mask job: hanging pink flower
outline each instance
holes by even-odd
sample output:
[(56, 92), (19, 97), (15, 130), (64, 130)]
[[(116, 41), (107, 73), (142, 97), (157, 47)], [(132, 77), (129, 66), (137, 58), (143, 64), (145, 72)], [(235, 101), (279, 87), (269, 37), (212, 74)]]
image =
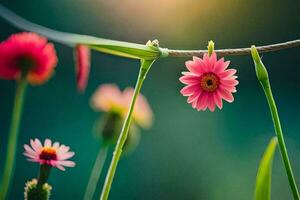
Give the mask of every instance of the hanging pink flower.
[(39, 139), (34, 139), (36, 140), (30, 140), (30, 142), (31, 146), (30, 146), (26, 144), (24, 146), (25, 150), (24, 155), (27, 156), (29, 161), (36, 162), (40, 163), (42, 165), (44, 164), (49, 165), (53, 167), (57, 167), (59, 169), (63, 171), (65, 171), (65, 167), (74, 167), (75, 163), (72, 161), (66, 160), (74, 156), (75, 153), (69, 151), (70, 147), (63, 145), (64, 144), (61, 145), (57, 142), (52, 143), (50, 139), (46, 139), (43, 146)]
[(23, 32), (25, 33), (20, 33), (11, 35), (8, 39), (0, 43), (0, 78), (11, 80), (12, 79), (19, 79), (22, 73), (27, 73), (26, 77), (27, 81), (34, 85), (43, 83), (47, 81), (51, 76), (57, 63), (57, 58), (56, 53), (54, 47), (52, 43), (47, 43), (47, 39), (34, 33)]
[(75, 53), (74, 51), (75, 56), (76, 70), (76, 75), (77, 87), (78, 91), (83, 92), (85, 91), (88, 81), (89, 77), (90, 67), (90, 50), (87, 46), (83, 45), (77, 45), (75, 48)]
[(203, 59), (194, 56), (192, 61), (187, 61), (185, 64), (189, 72), (182, 72), (183, 76), (179, 80), (186, 85), (181, 91), (182, 96), (188, 96), (187, 102), (191, 104), (193, 108), (197, 109), (198, 111), (203, 110), (209, 109), (210, 111), (214, 111), (216, 106), (220, 109), (222, 108), (222, 98), (228, 102), (233, 102), (234, 98), (232, 93), (236, 92), (236, 87), (235, 87), (238, 83), (235, 69), (227, 69), (230, 63), (229, 61), (224, 62), (224, 58), (217, 60), (216, 52), (211, 54), (213, 55), (204, 54)]

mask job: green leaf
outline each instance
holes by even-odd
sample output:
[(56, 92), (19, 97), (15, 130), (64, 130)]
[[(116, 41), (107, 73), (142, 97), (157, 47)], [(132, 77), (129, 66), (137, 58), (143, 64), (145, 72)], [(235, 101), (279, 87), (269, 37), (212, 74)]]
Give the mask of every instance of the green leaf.
[(256, 180), (255, 196), (254, 200), (270, 200), (271, 198), (271, 183), (272, 165), (274, 154), (277, 144), (277, 138), (273, 137), (270, 141), (268, 145), (260, 162)]

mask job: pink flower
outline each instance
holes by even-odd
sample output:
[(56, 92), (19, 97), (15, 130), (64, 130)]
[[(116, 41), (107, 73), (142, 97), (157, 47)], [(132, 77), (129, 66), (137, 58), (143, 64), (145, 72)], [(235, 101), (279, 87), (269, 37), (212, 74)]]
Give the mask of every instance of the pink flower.
[(102, 111), (107, 112), (114, 111), (118, 112), (122, 110), (123, 108), (122, 97), (122, 93), (116, 85), (112, 84), (103, 84), (98, 87), (98, 88), (94, 93), (92, 96), (91, 101), (91, 106), (94, 110), (98, 111)]
[(44, 147), (41, 143), (40, 140), (36, 139), (34, 140), (30, 140), (31, 148), (29, 145), (25, 144), (24, 146), (25, 150), (24, 155), (28, 157), (28, 161), (37, 162), (41, 164), (42, 165), (44, 164), (49, 165), (53, 167), (57, 167), (59, 169), (63, 171), (65, 171), (65, 167), (74, 167), (75, 163), (72, 161), (66, 160), (74, 156), (75, 153), (69, 151), (70, 147), (63, 145), (64, 144), (61, 145), (57, 142), (52, 143), (50, 139), (46, 139), (44, 143)]
[(23, 32), (25, 33), (20, 33), (11, 35), (8, 39), (0, 43), (0, 78), (11, 80), (20, 78), (22, 73), (27, 73), (26, 77), (27, 81), (34, 85), (41, 84), (47, 81), (51, 76), (57, 63), (57, 58), (56, 53), (54, 47), (52, 43), (47, 43), (47, 39), (34, 33)]
[(83, 92), (85, 91), (88, 81), (89, 77), (90, 67), (90, 50), (87, 46), (83, 45), (77, 45), (75, 48), (75, 53), (74, 51), (76, 66), (76, 73), (77, 87), (78, 91)]
[[(120, 113), (121, 117), (125, 117), (127, 113), (130, 106), (131, 99), (134, 91), (133, 88), (127, 88), (122, 92), (116, 85), (112, 84), (104, 84), (99, 87), (93, 95), (91, 99), (91, 105), (94, 110), (98, 111), (111, 112), (115, 112)], [(135, 106), (134, 111), (132, 115), (133, 120), (139, 125), (144, 128), (149, 128), (151, 125), (153, 116), (151, 108), (148, 103), (145, 97), (141, 94), (139, 94)]]
[(218, 60), (215, 52), (210, 57), (208, 54), (204, 54), (203, 59), (197, 57), (193, 57), (193, 61), (188, 61), (185, 63), (187, 68), (190, 72), (182, 72), (183, 76), (179, 80), (183, 83), (187, 85), (181, 91), (182, 96), (188, 96), (187, 102), (191, 104), (194, 109), (195, 107), (198, 111), (209, 109), (210, 111), (214, 111), (216, 106), (220, 109), (222, 108), (222, 98), (228, 102), (233, 102), (234, 98), (232, 93), (236, 92), (236, 87), (234, 87), (238, 84), (237, 77), (233, 75), (236, 73), (236, 69), (227, 69), (230, 63), (229, 61), (224, 62), (224, 57)]

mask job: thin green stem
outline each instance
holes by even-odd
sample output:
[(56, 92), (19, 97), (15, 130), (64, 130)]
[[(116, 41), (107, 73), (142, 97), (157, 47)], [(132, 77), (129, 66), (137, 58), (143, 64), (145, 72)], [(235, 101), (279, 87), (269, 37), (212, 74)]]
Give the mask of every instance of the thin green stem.
[(131, 102), (130, 107), (125, 120), (122, 127), (113, 155), (108, 172), (107, 173), (105, 181), (100, 198), (100, 200), (107, 200), (108, 198), (112, 183), (120, 157), (122, 153), (122, 149), (126, 141), (131, 122), (133, 110), (134, 110), (135, 103), (139, 94), (144, 80), (154, 60), (142, 60), (141, 62), (141, 66), (136, 84), (133, 96)]
[(42, 164), (41, 166), (40, 164), (40, 169), (37, 185), (37, 190), (38, 188), (39, 192), (42, 192), (42, 188), (43, 186), (47, 181), (51, 171), (52, 166), (51, 168), (51, 166), (46, 164)]
[(25, 78), (22, 78), (17, 84), (17, 88), (15, 97), (13, 110), (12, 114), (12, 118), (10, 131), (8, 136), (8, 140), (6, 158), (5, 163), (2, 180), (1, 179), (0, 196), (0, 200), (5, 200), (9, 189), (14, 172), (15, 157), (16, 153), (18, 137), (20, 121), (21, 120), (22, 110), (24, 99), (27, 83)]
[(100, 148), (95, 162), (90, 176), (89, 180), (84, 196), (84, 200), (92, 200), (94, 195), (97, 184), (100, 178), (103, 167), (107, 156), (108, 146), (109, 145), (105, 144), (100, 147)]
[(289, 183), (295, 200), (299, 200), (299, 194), (294, 176), (293, 174), (291, 165), (289, 159), (283, 135), (280, 121), (275, 101), (273, 97), (273, 96), (270, 84), (268, 80), (264, 81), (261, 81), (269, 106), (273, 121), (275, 130), (278, 140), (280, 151), (287, 174)]

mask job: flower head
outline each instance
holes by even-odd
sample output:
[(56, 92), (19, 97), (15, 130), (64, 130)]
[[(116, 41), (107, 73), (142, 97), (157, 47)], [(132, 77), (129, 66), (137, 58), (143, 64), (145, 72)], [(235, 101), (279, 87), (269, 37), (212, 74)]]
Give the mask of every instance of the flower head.
[(76, 66), (76, 75), (77, 87), (78, 91), (83, 92), (86, 88), (88, 81), (90, 69), (90, 50), (87, 46), (83, 45), (77, 45), (75, 48), (75, 53), (74, 51)]
[[(127, 88), (122, 92), (116, 85), (112, 84), (103, 84), (98, 88), (94, 94), (91, 99), (91, 105), (94, 110), (108, 112), (115, 112), (119, 113), (123, 117), (125, 117), (128, 111), (134, 91), (133, 88)], [(133, 120), (139, 125), (144, 128), (149, 128), (151, 125), (153, 116), (152, 111), (145, 97), (141, 94), (139, 94), (135, 106), (134, 111), (132, 115)]]
[(57, 58), (55, 50), (53, 44), (47, 42), (47, 39), (34, 33), (23, 32), (25, 33), (20, 33), (11, 35), (8, 39), (0, 43), (0, 78), (11, 80), (14, 79), (19, 79), (22, 75), (26, 77), (27, 81), (34, 85), (41, 84), (47, 81), (51, 76), (57, 63)]
[(179, 80), (186, 85), (181, 91), (182, 96), (188, 96), (187, 102), (191, 104), (194, 109), (195, 107), (198, 111), (209, 109), (210, 111), (214, 111), (216, 106), (220, 109), (222, 108), (222, 98), (228, 102), (233, 102), (234, 98), (232, 93), (236, 92), (236, 86), (238, 82), (235, 75), (236, 71), (235, 69), (227, 69), (230, 63), (229, 61), (224, 62), (224, 57), (218, 60), (215, 52), (209, 57), (208, 54), (204, 54), (203, 59), (194, 56), (192, 61), (188, 61), (185, 63), (188, 70), (188, 72), (182, 72), (183, 76)]
[(36, 140), (30, 140), (30, 142), (31, 146), (30, 146), (26, 144), (24, 146), (25, 150), (24, 155), (28, 157), (28, 160), (33, 162), (37, 162), (43, 165), (46, 164), (64, 171), (66, 169), (63, 167), (74, 167), (75, 163), (72, 161), (66, 160), (74, 156), (75, 153), (69, 151), (70, 147), (63, 145), (64, 144), (61, 145), (57, 142), (52, 143), (50, 139), (46, 139), (43, 146), (39, 139), (34, 139)]
[(98, 87), (98, 88), (94, 93), (92, 96), (91, 101), (91, 106), (94, 110), (99, 111), (108, 112), (115, 111), (120, 112), (123, 108), (122, 97), (122, 93), (116, 85), (112, 84), (103, 84)]

